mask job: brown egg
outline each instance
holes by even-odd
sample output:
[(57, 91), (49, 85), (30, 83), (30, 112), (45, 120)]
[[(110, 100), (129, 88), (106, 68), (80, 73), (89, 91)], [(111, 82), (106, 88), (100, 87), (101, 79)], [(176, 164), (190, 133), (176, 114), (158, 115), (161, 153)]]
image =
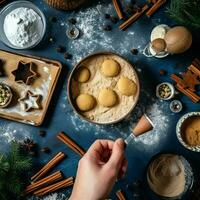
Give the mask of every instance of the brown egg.
[(163, 52), (166, 48), (166, 44), (165, 40), (161, 38), (156, 38), (158, 39), (153, 40), (151, 43), (153, 50), (157, 53)]
[(166, 34), (164, 39), (167, 45), (167, 51), (170, 53), (177, 54), (182, 53), (189, 49), (192, 43), (192, 35), (189, 30), (182, 26), (177, 26), (175, 27), (170, 29)]

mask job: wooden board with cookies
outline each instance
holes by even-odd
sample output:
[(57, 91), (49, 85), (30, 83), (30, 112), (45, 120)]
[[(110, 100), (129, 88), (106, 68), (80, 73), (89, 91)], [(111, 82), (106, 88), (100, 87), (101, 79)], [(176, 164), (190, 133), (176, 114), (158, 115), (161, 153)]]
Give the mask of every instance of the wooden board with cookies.
[[(44, 119), (53, 93), (57, 82), (59, 77), (62, 66), (61, 63), (56, 61), (42, 58), (17, 54), (12, 53), (0, 50), (0, 56), (1, 64), (0, 68), (1, 72), (0, 81), (0, 117), (12, 120), (37, 126), (41, 125)], [(5, 97), (5, 93), (8, 89), (10, 93)]]

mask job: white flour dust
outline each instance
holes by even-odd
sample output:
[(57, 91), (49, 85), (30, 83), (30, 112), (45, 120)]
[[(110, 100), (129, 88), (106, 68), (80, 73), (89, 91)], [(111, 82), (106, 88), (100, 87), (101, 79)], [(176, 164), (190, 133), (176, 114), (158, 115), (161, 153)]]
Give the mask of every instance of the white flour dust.
[(49, 195), (48, 195), (42, 198), (36, 197), (31, 197), (26, 200), (67, 200), (67, 198), (64, 194), (58, 193), (54, 193)]
[[(76, 26), (80, 29), (81, 33), (79, 38), (75, 40), (67, 40), (67, 49), (71, 52), (75, 52), (73, 56), (73, 64), (78, 62), (82, 58), (87, 55), (94, 52), (101, 51), (109, 51), (116, 52), (124, 56), (130, 53), (130, 49), (138, 47), (139, 52), (141, 50), (141, 46), (145, 45), (145, 41), (139, 40), (141, 41), (135, 40), (135, 31), (131, 30), (127, 31), (120, 31), (118, 27), (120, 23), (119, 21), (117, 24), (112, 24), (110, 21), (105, 19), (104, 13), (110, 13), (116, 15), (115, 10), (114, 12), (113, 4), (104, 4), (100, 3), (93, 7), (81, 10), (77, 13), (72, 12), (71, 17), (77, 20)], [(103, 31), (103, 27), (108, 24), (112, 26), (112, 31)], [(65, 22), (61, 21), (60, 25), (63, 26), (64, 24), (67, 28), (70, 25)], [(115, 44), (115, 47), (112, 45)]]
[(27, 126), (26, 128), (20, 124), (18, 123), (13, 122), (9, 122), (9, 123), (2, 124), (0, 127), (0, 151), (1, 149), (1, 143), (4, 144), (10, 143), (11, 141), (16, 140), (21, 141), (25, 139), (26, 138), (30, 138), (31, 136), (31, 128)]
[(160, 140), (164, 139), (167, 135), (167, 131), (169, 127), (169, 116), (166, 115), (166, 111), (168, 104), (164, 104), (164, 102), (162, 102), (158, 101), (150, 107), (148, 108), (146, 112), (149, 117), (152, 121), (155, 127), (154, 128), (152, 131), (137, 138), (134, 140), (138, 143), (144, 144), (146, 147), (149, 146), (154, 146), (154, 148), (156, 144), (159, 144)]

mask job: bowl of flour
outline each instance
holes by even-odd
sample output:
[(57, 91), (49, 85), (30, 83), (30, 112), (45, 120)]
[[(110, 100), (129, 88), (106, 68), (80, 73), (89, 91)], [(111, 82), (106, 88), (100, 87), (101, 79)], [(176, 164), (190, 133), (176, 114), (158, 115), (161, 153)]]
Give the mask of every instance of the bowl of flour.
[(45, 34), (46, 28), (46, 20), (44, 15), (37, 6), (36, 7), (33, 3), (26, 1), (16, 1), (14, 2), (9, 4), (2, 9), (0, 13), (0, 40), (5, 44), (10, 47), (14, 49), (30, 49), (34, 47), (40, 43), (43, 38)]

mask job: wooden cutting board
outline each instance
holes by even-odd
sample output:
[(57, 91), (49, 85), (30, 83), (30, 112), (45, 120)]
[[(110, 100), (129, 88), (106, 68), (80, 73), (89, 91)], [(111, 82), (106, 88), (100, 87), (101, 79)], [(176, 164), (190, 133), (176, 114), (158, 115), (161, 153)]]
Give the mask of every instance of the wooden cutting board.
[[(6, 51), (0, 50), (0, 59), (3, 61), (2, 68), (4, 72), (3, 76), (0, 77), (0, 81), (10, 86), (13, 93), (13, 98), (11, 103), (8, 107), (4, 108), (0, 108), (0, 117), (32, 125), (37, 126), (41, 125), (44, 120), (51, 98), (55, 89), (56, 84), (58, 80), (62, 67), (61, 63), (57, 61), (36, 57), (31, 56), (12, 53)], [(34, 65), (34, 70), (37, 74), (37, 76), (33, 78), (30, 85), (26, 85), (25, 83), (17, 83), (13, 74), (12, 75), (12, 71), (16, 70), (18, 65), (19, 61), (24, 61), (22, 62), (28, 63), (32, 62)], [(36, 95), (40, 95), (41, 98), (40, 103), (41, 109), (33, 109), (29, 111), (25, 111), (22, 106), (18, 101), (19, 98), (23, 97), (28, 90), (32, 92), (32, 93)]]

